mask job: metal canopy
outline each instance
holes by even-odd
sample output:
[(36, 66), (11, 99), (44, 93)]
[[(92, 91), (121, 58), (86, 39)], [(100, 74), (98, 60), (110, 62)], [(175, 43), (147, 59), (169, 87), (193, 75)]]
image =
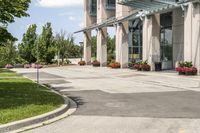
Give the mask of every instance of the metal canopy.
[(176, 0), (119, 0), (119, 2), (117, 3), (122, 4), (127, 6), (131, 6), (136, 9), (139, 9), (151, 12), (157, 10), (161, 10), (165, 9), (170, 8), (177, 5), (178, 4), (174, 1)]
[(135, 12), (129, 15), (119, 19), (117, 19), (114, 17), (110, 18), (99, 24), (94, 24), (89, 27), (84, 28), (81, 30), (74, 32), (75, 33), (90, 31), (90, 30), (97, 29), (110, 26), (114, 26), (115, 24), (124, 22), (125, 21), (133, 20), (139, 18), (141, 18), (145, 16), (151, 15), (155, 13), (158, 13), (170, 10), (181, 7), (189, 2), (193, 2), (195, 3), (200, 1), (200, 0), (180, 0), (177, 2), (174, 1), (176, 0), (118, 0), (118, 4), (127, 5), (127, 6), (131, 6), (137, 9), (137, 12)]

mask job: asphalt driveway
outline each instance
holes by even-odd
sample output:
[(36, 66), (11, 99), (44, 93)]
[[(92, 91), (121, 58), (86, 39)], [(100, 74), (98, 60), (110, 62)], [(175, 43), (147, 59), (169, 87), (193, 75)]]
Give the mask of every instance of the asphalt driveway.
[[(72, 99), (77, 103), (78, 107), (77, 111), (71, 116), (59, 122), (29, 131), (28, 132), (64, 132), (83, 133), (113, 133), (117, 132), (122, 133), (129, 132), (139, 133), (137, 132), (146, 133), (199, 133), (196, 131), (200, 131), (200, 103), (199, 105), (200, 97), (198, 77), (196, 79), (183, 77), (183, 78), (178, 79), (176, 74), (165, 74), (161, 75), (152, 73), (140, 73), (129, 70), (115, 70), (117, 71), (97, 68), (72, 67), (68, 68), (56, 68), (42, 69), (40, 76), (40, 83), (53, 85), (56, 90)], [(33, 80), (35, 80), (35, 72), (30, 71), (16, 70)]]

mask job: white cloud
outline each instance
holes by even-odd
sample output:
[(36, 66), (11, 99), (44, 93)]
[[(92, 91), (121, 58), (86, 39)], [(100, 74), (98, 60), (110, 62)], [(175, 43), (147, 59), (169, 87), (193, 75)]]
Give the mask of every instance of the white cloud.
[(70, 15), (68, 19), (72, 21), (75, 21), (77, 19), (75, 17), (71, 16)]
[(58, 7), (77, 6), (83, 5), (83, 0), (36, 0), (36, 3), (38, 6), (50, 8)]
[(84, 27), (84, 23), (82, 22), (77, 25), (82, 28)]

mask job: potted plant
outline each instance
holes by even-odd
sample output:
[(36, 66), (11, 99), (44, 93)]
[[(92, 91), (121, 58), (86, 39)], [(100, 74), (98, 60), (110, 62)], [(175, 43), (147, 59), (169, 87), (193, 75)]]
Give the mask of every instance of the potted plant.
[(81, 60), (81, 61), (78, 62), (79, 65), (82, 66), (86, 65), (86, 62)]
[(39, 64), (35, 64), (34, 67), (34, 68), (38, 68), (39, 69), (43, 68), (43, 65)]
[(146, 64), (142, 64), (141, 67), (142, 71), (150, 71), (150, 67), (151, 69), (150, 65)]
[(31, 65), (30, 64), (26, 64), (25, 63), (24, 68), (31, 68)]
[(135, 67), (133, 68), (139, 71), (150, 71), (151, 68), (150, 65), (148, 65), (147, 61), (142, 61), (135, 63), (133, 67)]
[(100, 62), (96, 60), (95, 59), (92, 63), (93, 66), (96, 67), (100, 67)]
[(121, 68), (121, 66), (119, 62), (115, 62), (115, 61), (111, 63), (110, 66), (111, 68), (116, 69)]
[(10, 64), (7, 64), (5, 67), (5, 68), (10, 69), (14, 68), (14, 66)]
[(178, 75), (197, 75), (198, 70), (197, 69), (197, 68), (193, 66), (192, 62), (186, 62), (188, 61), (184, 62), (179, 62), (179, 64), (177, 68), (176, 67), (176, 71), (180, 74)]

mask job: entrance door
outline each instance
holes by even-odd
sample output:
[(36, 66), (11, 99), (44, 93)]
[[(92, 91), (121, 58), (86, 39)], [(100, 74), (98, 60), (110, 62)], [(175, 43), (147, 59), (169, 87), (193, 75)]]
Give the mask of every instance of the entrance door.
[(131, 26), (129, 26), (131, 39), (130, 38), (129, 47), (129, 62), (135, 63), (136, 62), (142, 60), (142, 21), (139, 19), (129, 22), (131, 23)]
[(166, 14), (161, 14), (161, 22), (160, 20), (161, 24), (161, 30), (160, 34), (161, 34), (160, 40), (161, 50), (160, 48), (161, 53), (161, 57), (162, 67), (163, 70), (168, 70), (173, 69), (173, 51), (172, 34), (172, 13), (164, 13)]

